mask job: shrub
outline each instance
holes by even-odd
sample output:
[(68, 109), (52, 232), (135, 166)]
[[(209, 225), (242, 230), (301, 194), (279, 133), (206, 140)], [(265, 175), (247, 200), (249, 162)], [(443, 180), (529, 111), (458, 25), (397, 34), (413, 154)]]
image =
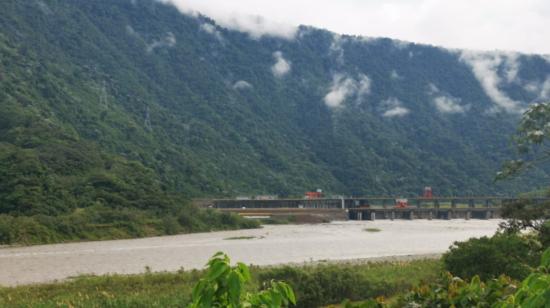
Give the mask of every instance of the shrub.
[(512, 280), (504, 275), (496, 279), (492, 279), (486, 282), (482, 282), (478, 276), (474, 276), (470, 281), (463, 280), (457, 277), (453, 277), (450, 273), (443, 275), (439, 282), (429, 285), (425, 285), (415, 288), (409, 293), (400, 299), (398, 306), (407, 307), (493, 307), (494, 304), (504, 301), (507, 297), (513, 294), (516, 290)]
[(455, 242), (448, 252), (444, 254), (443, 261), (446, 268), (451, 273), (460, 277), (469, 279), (477, 275), (483, 280), (494, 278), (504, 274), (513, 278), (521, 280), (531, 273), (532, 267), (537, 265), (540, 256), (536, 242), (516, 234), (500, 234), (500, 233), (490, 238), (486, 237), (471, 239), (464, 242)]
[(550, 220), (548, 221), (546, 221), (542, 226), (539, 232), (539, 239), (543, 247), (548, 248), (550, 248)]
[(484, 307), (507, 308), (519, 307), (540, 308), (549, 307), (550, 300), (550, 247), (542, 255), (540, 266), (517, 286), (512, 279), (503, 275), (496, 279), (491, 279), (486, 282), (482, 282), (479, 276), (474, 276), (469, 282), (448, 274), (444, 275), (440, 281), (434, 284), (417, 287), (411, 292), (399, 298), (396, 307)]
[(312, 269), (306, 269), (287, 266), (268, 270), (260, 275), (260, 281), (267, 281), (274, 279), (287, 281), (295, 290), (298, 298), (297, 307), (319, 307), (323, 305), (331, 304), (340, 302), (345, 299), (357, 300), (379, 295), (385, 291), (387, 284), (372, 281), (366, 277), (360, 272), (351, 267), (342, 268), (334, 265), (321, 265)]
[(13, 241), (12, 234), (12, 225), (14, 218), (15, 217), (0, 214), (0, 245), (8, 243), (10, 243)]

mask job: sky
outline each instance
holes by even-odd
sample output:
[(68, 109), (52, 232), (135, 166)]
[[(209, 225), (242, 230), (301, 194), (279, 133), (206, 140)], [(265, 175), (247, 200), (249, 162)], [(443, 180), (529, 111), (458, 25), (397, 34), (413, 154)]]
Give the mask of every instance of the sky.
[(518, 51), (527, 53), (550, 54), (550, 0), (331, 0), (159, 0), (163, 2), (171, 2), (185, 13), (199, 12), (214, 19), (217, 23), (225, 27), (248, 32), (254, 37), (269, 35), (291, 38), (296, 34), (296, 25), (308, 25), (333, 31), (342, 34), (349, 34), (373, 37), (384, 37), (451, 48), (486, 50)]

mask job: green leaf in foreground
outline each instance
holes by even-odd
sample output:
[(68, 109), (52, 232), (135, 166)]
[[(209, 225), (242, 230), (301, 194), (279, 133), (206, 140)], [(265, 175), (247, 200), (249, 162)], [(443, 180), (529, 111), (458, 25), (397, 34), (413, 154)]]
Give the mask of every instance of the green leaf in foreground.
[(227, 307), (231, 308), (250, 307), (287, 307), (291, 304), (296, 304), (296, 298), (294, 292), (290, 286), (283, 282), (271, 280), (270, 285), (261, 291), (256, 293), (247, 293), (243, 292), (246, 283), (250, 281), (251, 277), (248, 267), (244, 263), (239, 263), (232, 268), (229, 257), (221, 252), (217, 252), (209, 261), (206, 275), (196, 285), (192, 293), (192, 303), (187, 307), (194, 308)]

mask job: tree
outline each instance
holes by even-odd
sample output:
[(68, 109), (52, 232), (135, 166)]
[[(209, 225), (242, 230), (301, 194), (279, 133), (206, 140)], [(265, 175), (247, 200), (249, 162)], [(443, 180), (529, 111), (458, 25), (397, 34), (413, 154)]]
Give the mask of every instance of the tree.
[(541, 202), (531, 199), (519, 199), (519, 200), (509, 203), (503, 205), (501, 215), (504, 218), (508, 220), (500, 225), (507, 233), (516, 233), (522, 230), (531, 229), (537, 231), (543, 236), (547, 237), (550, 236), (550, 220), (550, 204), (547, 202)]
[[(525, 170), (539, 166), (550, 160), (550, 102), (545, 103), (539, 103), (531, 105), (524, 113), (519, 125), (517, 133), (514, 137), (514, 140), (520, 159), (505, 162), (501, 171), (497, 173), (497, 180), (505, 179), (516, 176)], [(523, 229), (535, 229), (539, 234), (540, 240), (545, 247), (550, 243), (550, 230), (549, 226), (550, 214), (550, 206), (549, 202), (543, 203), (528, 199), (522, 199), (515, 202), (504, 205), (502, 215), (508, 221), (501, 226), (509, 232), (517, 232)]]
[(464, 279), (470, 279), (475, 276), (479, 276), (483, 280), (496, 278), (503, 274), (512, 278), (520, 280), (528, 276), (533, 268), (537, 266), (540, 259), (539, 246), (538, 242), (517, 234), (504, 234), (498, 233), (491, 237), (473, 238), (463, 242), (456, 242), (450, 247), (449, 251), (444, 254), (442, 259), (446, 269), (454, 275), (458, 276)]
[(516, 135), (514, 137), (514, 142), (520, 158), (516, 160), (510, 160), (505, 162), (501, 171), (497, 173), (497, 180), (509, 178), (517, 175), (521, 172), (527, 169), (532, 168), (550, 160), (550, 147), (548, 143), (550, 139), (550, 102), (545, 103), (539, 103), (531, 105), (524, 113), (519, 125)]

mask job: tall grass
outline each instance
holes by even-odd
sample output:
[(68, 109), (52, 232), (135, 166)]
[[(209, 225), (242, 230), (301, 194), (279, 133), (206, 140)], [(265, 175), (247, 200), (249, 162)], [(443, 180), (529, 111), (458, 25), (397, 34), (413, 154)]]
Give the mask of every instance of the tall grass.
[[(174, 273), (147, 273), (135, 275), (81, 276), (66, 282), (5, 288), (0, 288), (0, 307), (181, 307), (189, 303), (192, 288), (202, 275), (202, 271), (193, 270)], [(433, 281), (441, 271), (442, 267), (440, 260), (417, 260), (408, 262), (391, 262), (356, 264), (330, 264), (300, 267), (251, 267), (253, 289), (259, 289), (263, 281), (274, 278), (286, 281), (294, 288), (298, 297), (298, 307), (312, 307), (340, 302), (346, 298), (355, 299), (363, 299), (381, 295), (388, 296), (405, 291), (422, 281)]]

